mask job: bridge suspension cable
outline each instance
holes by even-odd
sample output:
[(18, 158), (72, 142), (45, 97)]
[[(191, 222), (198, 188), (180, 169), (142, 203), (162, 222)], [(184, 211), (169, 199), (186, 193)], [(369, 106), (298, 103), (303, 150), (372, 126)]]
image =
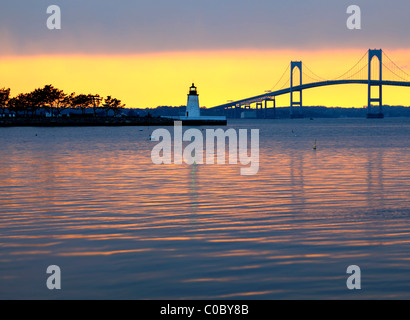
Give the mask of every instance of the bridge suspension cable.
[(387, 62), (383, 62), (383, 67), (387, 69), (393, 76), (392, 80), (396, 80), (399, 79), (405, 81), (409, 81), (410, 79), (410, 74), (409, 74), (400, 67), (383, 51), (383, 55), (387, 60)]
[[(311, 79), (318, 81), (326, 81), (326, 79), (320, 76), (315, 73), (304, 63), (303, 65), (303, 69), (306, 69), (310, 74), (309, 76), (307, 73), (304, 73), (304, 75), (305, 75)], [(310, 75), (313, 75), (313, 77), (311, 76)]]
[(285, 88), (291, 87), (290, 86), (290, 78), (287, 79), (287, 80), (280, 89), (281, 90)]
[(366, 77), (367, 71), (368, 73), (367, 68), (368, 68), (368, 64), (365, 64), (361, 69), (357, 71), (348, 78), (346, 79), (351, 79), (355, 77), (355, 76), (359, 74), (359, 79), (365, 79)]
[[(368, 80), (369, 63), (368, 59), (369, 53), (368, 49), (353, 66), (345, 72), (337, 77), (328, 79), (320, 76), (316, 73), (304, 63), (303, 64), (302, 72), (303, 78), (303, 84), (309, 84), (319, 82), (346, 80)], [(383, 50), (382, 53), (384, 57), (382, 64), (384, 70), (383, 73), (383, 80), (399, 81), (410, 82), (410, 74), (397, 65)], [(276, 90), (282, 90), (290, 87), (290, 66), (289, 63), (279, 79), (269, 92)], [(376, 75), (380, 73), (379, 65), (375, 64), (370, 65), (372, 79), (378, 80), (379, 79)], [(292, 70), (294, 79), (298, 79), (294, 74), (300, 69), (296, 68)]]
[(317, 82), (324, 81), (326, 80), (323, 80), (316, 78), (311, 77), (310, 75), (304, 72), (302, 72), (303, 76), (303, 84), (312, 83)]
[[(280, 78), (277, 82), (272, 88), (270, 91), (273, 91), (278, 85), (281, 81), (285, 75), (285, 74), (289, 72), (289, 70), (290, 66), (288, 65), (286, 69)], [(286, 85), (286, 82), (285, 83)]]
[[(303, 84), (326, 81), (339, 80), (368, 80), (368, 71), (369, 63), (367, 59), (369, 53), (368, 49), (352, 67), (342, 74), (332, 79), (327, 79), (320, 76), (316, 73), (304, 63), (303, 66)], [(387, 59), (384, 59), (382, 64), (385, 70), (383, 73), (383, 79), (385, 80), (410, 81), (410, 74), (408, 73), (400, 67), (383, 51), (383, 56)], [(290, 77), (285, 77), (289, 72), (289, 64), (277, 82), (270, 91), (277, 89), (283, 89), (290, 86)], [(372, 75), (378, 74), (379, 70), (377, 65), (371, 65)], [(297, 68), (292, 71), (297, 73)]]
[[(358, 76), (361, 80), (366, 78), (366, 67), (368, 66), (368, 62), (365, 58), (367, 57), (369, 50), (367, 50), (354, 66), (341, 75), (335, 78), (330, 80), (344, 80), (351, 79)], [(305, 84), (309, 83), (326, 81), (329, 79), (320, 76), (316, 73), (304, 63), (303, 66), (303, 83)], [(290, 66), (289, 64), (274, 86), (268, 91), (273, 91), (276, 89), (280, 90), (290, 86), (290, 77), (284, 77), (289, 74)], [(294, 73), (297, 69), (294, 69), (293, 72)]]
[[(333, 79), (334, 80), (339, 80), (350, 79), (364, 69), (368, 64), (365, 59), (368, 56), (369, 50), (367, 50), (357, 63), (347, 71), (341, 75)], [(363, 61), (364, 59), (365, 64), (365, 65), (361, 67), (360, 65)]]

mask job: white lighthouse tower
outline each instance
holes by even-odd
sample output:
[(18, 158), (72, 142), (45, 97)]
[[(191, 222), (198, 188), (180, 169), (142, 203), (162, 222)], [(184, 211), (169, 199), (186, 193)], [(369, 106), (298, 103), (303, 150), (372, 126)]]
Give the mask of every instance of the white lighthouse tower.
[(225, 116), (201, 116), (200, 111), (197, 87), (192, 82), (192, 86), (189, 89), (188, 98), (186, 108), (186, 110), (184, 114), (180, 116), (162, 116), (165, 118), (169, 118), (173, 119), (177, 121), (182, 121), (183, 125), (226, 125), (227, 121)]
[(185, 117), (189, 118), (193, 118), (200, 117), (200, 110), (197, 89), (194, 84), (193, 82), (188, 94), (188, 98)]

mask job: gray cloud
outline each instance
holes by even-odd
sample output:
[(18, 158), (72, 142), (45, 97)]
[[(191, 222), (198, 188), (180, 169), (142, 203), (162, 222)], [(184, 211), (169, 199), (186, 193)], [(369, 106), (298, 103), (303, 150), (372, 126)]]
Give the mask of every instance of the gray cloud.
[[(405, 48), (409, 46), (410, 12), (410, 2), (399, 0), (359, 0), (354, 3), (362, 8), (362, 30), (353, 31), (346, 29), (346, 9), (353, 1), (297, 0), (278, 1), (272, 0), (147, 0), (125, 1), (91, 0), (84, 1), (74, 0), (15, 0), (2, 3), (0, 14), (0, 54), (49, 54), (66, 53), (89, 54), (113, 54), (189, 50), (235, 49), (245, 48), (268, 49), (292, 48), (293, 49), (371, 47)], [(62, 30), (49, 31), (46, 27), (46, 8), (52, 4), (60, 5), (62, 12)]]

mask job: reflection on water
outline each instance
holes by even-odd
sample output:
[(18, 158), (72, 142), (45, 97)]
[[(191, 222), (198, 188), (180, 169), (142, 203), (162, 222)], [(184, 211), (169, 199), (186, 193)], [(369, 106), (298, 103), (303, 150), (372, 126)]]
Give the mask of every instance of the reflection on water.
[[(229, 126), (235, 128), (260, 128), (260, 170), (256, 176), (240, 176), (240, 165), (153, 165), (149, 156), (154, 143), (145, 139), (155, 128), (146, 128), (142, 131), (132, 127), (104, 128), (0, 128), (0, 298), (157, 299), (201, 298), (229, 299), (370, 298), (410, 298), (410, 284), (410, 200), (410, 121), (406, 119), (369, 120), (365, 119), (309, 120), (288, 120), (230, 121)], [(46, 289), (46, 267), (52, 264), (58, 264), (62, 271), (62, 290), (57, 293)], [(353, 292), (346, 289), (346, 267), (353, 263), (362, 268), (362, 290)], [(317, 150), (311, 150), (315, 139), (319, 142)]]
[(303, 154), (294, 156), (296, 155), (291, 156), (290, 161), (290, 172), (292, 192), (292, 203), (296, 205), (299, 204), (304, 205), (306, 202), (304, 188), (305, 188), (304, 181), (304, 176), (303, 169), (304, 165), (303, 160)]
[[(367, 192), (368, 198), (367, 196), (368, 206), (373, 208), (375, 200), (376, 202), (379, 195), (380, 200), (384, 200), (383, 179), (383, 150), (377, 150), (376, 153), (368, 153), (367, 156), (368, 160), (367, 167), (368, 165), (367, 179), (368, 185)], [(381, 205), (385, 201), (380, 201)]]

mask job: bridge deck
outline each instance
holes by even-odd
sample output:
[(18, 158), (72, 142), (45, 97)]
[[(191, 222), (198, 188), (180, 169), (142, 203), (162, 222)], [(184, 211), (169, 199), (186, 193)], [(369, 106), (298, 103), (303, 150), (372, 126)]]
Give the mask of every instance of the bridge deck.
[[(291, 92), (291, 87), (279, 90), (252, 97), (231, 102), (210, 108), (211, 109), (223, 109), (227, 107), (231, 107), (240, 104), (248, 104), (262, 101), (268, 98), (286, 94)], [(368, 80), (330, 80), (326, 81), (316, 82), (312, 83), (299, 85), (292, 88), (293, 91), (298, 91), (318, 87), (334, 85), (345, 84), (369, 84)], [(410, 87), (410, 82), (382, 80), (382, 81), (373, 80), (369, 83), (372, 85), (380, 85), (397, 86), (401, 86)]]

